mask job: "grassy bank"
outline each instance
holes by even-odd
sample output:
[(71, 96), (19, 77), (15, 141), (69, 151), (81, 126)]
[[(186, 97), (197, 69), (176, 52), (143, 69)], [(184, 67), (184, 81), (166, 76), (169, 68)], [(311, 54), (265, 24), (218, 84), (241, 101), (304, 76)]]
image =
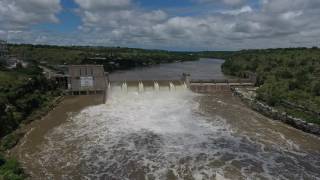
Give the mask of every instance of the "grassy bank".
[(308, 122), (320, 124), (320, 49), (316, 48), (296, 48), (292, 49), (278, 49), (256, 50), (249, 50), (236, 52), (228, 55), (225, 62), (222, 67), (225, 74), (236, 76), (244, 76), (249, 71), (257, 74), (257, 85), (261, 87), (257, 90), (257, 99), (266, 103), (269, 105), (287, 113), (295, 117), (301, 118)]

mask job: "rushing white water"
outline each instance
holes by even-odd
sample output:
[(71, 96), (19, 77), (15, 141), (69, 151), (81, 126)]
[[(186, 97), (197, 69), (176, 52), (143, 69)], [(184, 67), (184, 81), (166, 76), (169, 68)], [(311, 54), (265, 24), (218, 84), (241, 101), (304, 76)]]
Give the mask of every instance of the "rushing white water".
[(171, 81), (169, 84), (170, 91), (172, 91), (176, 90), (175, 86)]
[[(134, 92), (124, 93), (120, 91), (114, 90), (111, 94), (110, 98), (106, 104), (87, 108), (78, 115), (72, 118), (70, 122), (56, 129), (48, 138), (51, 146), (60, 147), (59, 143), (76, 142), (80, 145), (80, 151), (77, 157), (73, 161), (67, 160), (71, 163), (85, 162), (85, 173), (88, 178), (117, 177), (121, 179), (130, 176), (130, 173), (145, 177), (152, 176), (162, 179), (166, 179), (169, 171), (177, 176), (182, 173), (182, 169), (184, 165), (179, 163), (179, 161), (189, 161), (189, 156), (191, 158), (201, 154), (216, 153), (218, 150), (210, 150), (206, 148), (206, 144), (209, 140), (218, 136), (231, 136), (226, 130), (227, 128), (223, 119), (219, 117), (209, 118), (215, 121), (208, 122), (209, 117), (204, 116), (198, 110), (198, 104), (195, 100), (198, 95), (192, 93), (187, 90), (175, 91), (163, 91), (156, 93), (151, 91), (143, 93)], [(189, 172), (195, 177), (212, 176), (217, 170), (210, 169), (210, 167), (200, 167)], [(59, 142), (52, 138), (59, 134), (63, 134), (64, 142)]]
[(144, 84), (141, 82), (139, 82), (138, 87), (139, 92), (142, 93), (144, 90)]
[(128, 91), (128, 87), (126, 82), (124, 82), (121, 87), (121, 88), (123, 92), (127, 92)]
[(160, 89), (158, 82), (154, 82), (154, 89), (155, 91), (159, 91)]
[[(298, 155), (293, 151), (284, 151), (276, 147), (267, 147), (263, 144), (254, 142), (248, 138), (234, 136), (231, 129), (225, 120), (221, 117), (203, 112), (199, 106), (201, 95), (195, 94), (183, 88), (172, 91), (145, 91), (141, 93), (134, 91), (123, 92), (114, 87), (106, 104), (90, 107), (75, 116), (71, 116), (69, 122), (53, 130), (47, 137), (49, 143), (43, 149), (41, 163), (61, 167), (67, 178), (74, 171), (67, 172), (69, 167), (79, 167), (77, 172), (81, 178), (94, 179), (164, 179), (194, 179), (199, 180), (203, 179), (222, 178), (227, 174), (250, 179), (273, 179), (282, 174), (280, 179), (301, 178), (305, 174), (298, 173), (298, 176), (291, 176), (290, 171), (295, 173), (303, 167), (304, 160), (317, 163), (304, 153)], [(305, 177), (315, 178), (317, 173), (315, 169), (307, 170)], [(50, 172), (45, 172), (46, 176), (50, 177)], [(291, 168), (287, 175), (286, 168)]]

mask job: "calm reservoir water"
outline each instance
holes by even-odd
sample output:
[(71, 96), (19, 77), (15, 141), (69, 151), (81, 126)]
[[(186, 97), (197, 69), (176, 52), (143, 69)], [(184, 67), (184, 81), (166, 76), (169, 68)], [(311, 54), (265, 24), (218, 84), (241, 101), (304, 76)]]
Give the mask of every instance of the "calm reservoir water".
[[(174, 92), (162, 87), (157, 91), (146, 88), (144, 92), (138, 92), (136, 87), (123, 91), (120, 87), (112, 86), (107, 103), (101, 104), (101, 96), (89, 96), (69, 97), (45, 118), (30, 125), (30, 132), (12, 152), (23, 164), (27, 171), (32, 175), (32, 179), (90, 179), (123, 180), (127, 179), (140, 180), (211, 179), (307, 179), (314, 180), (320, 178), (320, 139), (290, 127), (284, 124), (268, 119), (249, 109), (235, 97), (230, 94), (196, 94), (186, 89), (182, 86), (176, 85)], [(225, 78), (219, 69), (222, 61), (205, 59), (197, 62), (193, 62), (170, 64), (115, 73), (111, 75), (111, 79), (115, 81), (134, 80), (179, 79), (183, 72), (191, 73), (195, 79)]]
[(185, 62), (168, 64), (157, 65), (150, 68), (137, 68), (132, 70), (115, 72), (110, 75), (110, 80), (113, 81), (148, 80), (176, 80), (181, 79), (183, 73), (187, 73), (192, 75), (191, 79), (213, 79), (211, 78), (220, 79), (224, 79), (225, 77), (221, 71), (221, 66), (224, 61), (223, 60), (207, 59), (201, 59), (200, 61), (192, 62), (194, 61), (189, 62)]

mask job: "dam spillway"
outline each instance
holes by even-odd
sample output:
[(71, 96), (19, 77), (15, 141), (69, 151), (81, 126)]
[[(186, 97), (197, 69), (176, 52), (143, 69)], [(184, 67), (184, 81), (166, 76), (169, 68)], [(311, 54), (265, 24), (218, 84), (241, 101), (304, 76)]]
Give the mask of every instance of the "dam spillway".
[(213, 80), (205, 82), (197, 81), (192, 81), (192, 82), (180, 80), (164, 80), (142, 81), (123, 81), (109, 82), (107, 93), (109, 91), (108, 96), (109, 98), (113, 89), (117, 89), (122, 92), (128, 93), (130, 91), (142, 93), (146, 91), (153, 91), (158, 92), (161, 90), (174, 91), (178, 90), (182, 90), (186, 91), (187, 89), (193, 92), (198, 93), (210, 94), (213, 93), (217, 94), (218, 93), (225, 93), (230, 94), (233, 87), (252, 87), (255, 85), (249, 80), (243, 79), (242, 81), (238, 80), (231, 80), (225, 79), (227, 80)]
[(141, 93), (155, 91), (155, 92), (164, 91), (166, 91), (187, 90), (187, 86), (185, 82), (178, 80), (170, 80), (172, 81), (161, 80), (157, 81), (156, 80), (152, 81), (126, 81), (110, 82), (109, 86), (108, 91), (110, 91), (109, 95), (111, 95), (114, 90), (117, 90), (125, 93), (132, 92), (136, 92)]

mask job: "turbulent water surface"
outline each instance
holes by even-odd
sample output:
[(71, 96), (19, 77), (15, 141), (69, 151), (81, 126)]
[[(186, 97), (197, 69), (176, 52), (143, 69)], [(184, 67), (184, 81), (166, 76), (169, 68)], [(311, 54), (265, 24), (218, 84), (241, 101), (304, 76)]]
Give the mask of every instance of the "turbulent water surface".
[[(92, 105), (76, 110), (63, 110), (73, 104), (83, 104), (83, 97), (71, 98), (51, 113), (43, 122), (55, 121), (55, 117), (65, 119), (60, 123), (55, 124), (50, 131), (41, 133), (36, 129), (41, 129), (43, 125), (35, 125), (16, 150), (17, 155), (34, 179), (113, 179), (117, 180), (130, 179), (136, 180), (151, 179), (167, 180), (182, 179), (281, 179), (320, 179), (320, 139), (264, 117), (248, 109), (235, 97), (230, 94), (219, 94), (203, 95), (193, 93), (181, 86), (176, 86), (174, 90), (169, 91), (167, 87), (156, 91), (151, 89), (140, 92), (134, 87), (124, 91), (119, 87), (112, 87), (107, 104)], [(66, 114), (63, 118), (60, 114)]]

